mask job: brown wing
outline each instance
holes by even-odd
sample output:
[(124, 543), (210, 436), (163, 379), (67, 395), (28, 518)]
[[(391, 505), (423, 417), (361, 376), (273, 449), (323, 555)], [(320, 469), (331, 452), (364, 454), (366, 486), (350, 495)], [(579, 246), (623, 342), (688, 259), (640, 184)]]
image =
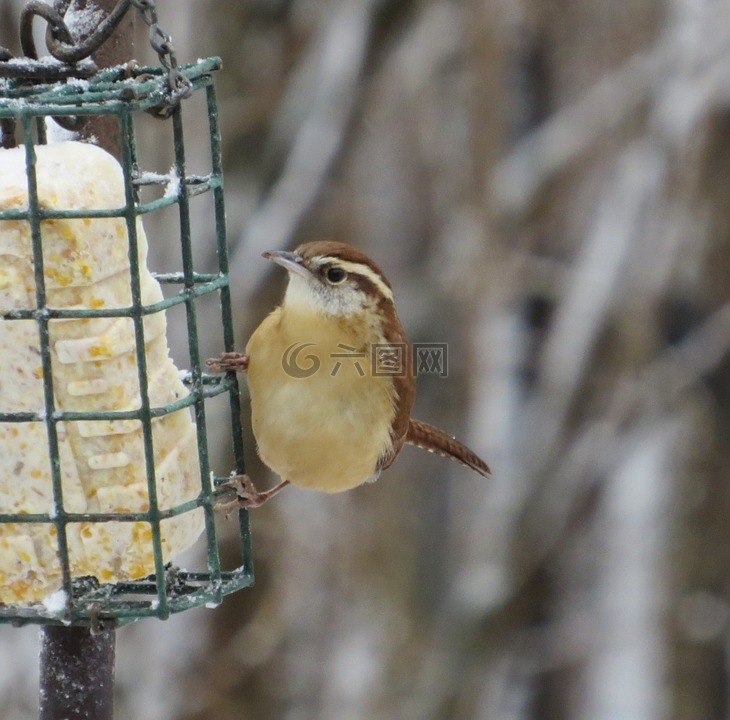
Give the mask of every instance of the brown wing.
[[(402, 356), (404, 364), (400, 372), (394, 374), (393, 379), (395, 398), (395, 414), (391, 429), (392, 447), (391, 451), (381, 459), (378, 466), (379, 471), (388, 468), (396, 458), (406, 441), (409, 425), (411, 411), (415, 398), (415, 385), (413, 374), (411, 348), (397, 315), (393, 315), (390, 323), (382, 330), (387, 343), (404, 350)], [(389, 317), (386, 313), (380, 317)]]
[(414, 445), (456, 461), (486, 477), (491, 474), (490, 468), (483, 460), (467, 447), (439, 428), (421, 421), (410, 419), (407, 434), (405, 441), (410, 444)]

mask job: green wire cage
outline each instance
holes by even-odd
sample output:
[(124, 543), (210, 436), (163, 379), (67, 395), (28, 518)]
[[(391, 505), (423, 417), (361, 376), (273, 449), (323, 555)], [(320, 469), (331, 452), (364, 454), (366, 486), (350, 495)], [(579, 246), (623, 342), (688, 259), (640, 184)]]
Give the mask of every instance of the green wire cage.
[[(52, 505), (43, 512), (0, 506), (0, 529), (35, 528), (53, 537), (59, 576), (56, 603), (37, 601), (0, 604), (0, 622), (56, 624), (112, 628), (146, 616), (162, 618), (195, 606), (218, 604), (225, 595), (254, 583), (247, 512), (239, 511), (240, 551), (231, 569), (224, 569), (215, 527), (224, 520), (214, 507), (228, 473), (214, 473), (209, 455), (206, 403), (216, 396), (227, 396), (231, 423), (234, 473), (244, 473), (238, 387), (235, 377), (206, 375), (199, 346), (199, 303), (208, 296), (218, 296), (224, 350), (233, 349), (220, 142), (213, 77), (221, 62), (214, 57), (176, 68), (192, 93), (204, 94), (210, 150), (210, 173), (187, 173), (182, 103), (174, 104), (164, 125), (170, 130), (175, 164), (163, 177), (146, 171), (138, 152), (136, 125), (147, 110), (159, 115), (171, 92), (166, 68), (126, 66), (95, 72), (87, 78), (28, 82), (28, 70), (0, 79), (0, 125), (4, 130), (4, 146), (13, 145), (7, 138), (17, 136), (18, 151), (24, 154), (24, 182), (28, 193), (24, 206), (0, 209), (0, 229), (22, 225), (29, 230), (34, 291), (31, 307), (0, 309), (0, 324), (32, 323), (37, 334), (43, 407), (19, 411), (0, 401), (0, 427), (25, 433), (31, 427), (43, 427), (48, 446), (33, 449), (47, 464)], [(124, 203), (108, 208), (49, 207), (39, 199), (38, 163), (47, 118), (95, 119), (104, 116), (118, 125)], [(113, 321), (131, 323), (138, 395), (136, 407), (72, 410), (59, 401), (58, 360), (54, 350), (54, 328), (71, 321)], [(93, 223), (101, 219), (115, 219), (125, 227), (130, 302), (118, 307), (60, 307), (49, 299), (48, 249), (43, 250), (48, 227), (60, 222)], [(70, 429), (95, 424), (131, 423), (140, 430), (141, 451), (138, 470), (146, 477), (146, 499), (144, 508), (83, 511), (69, 505), (68, 477), (64, 477), (63, 440)], [(92, 572), (75, 570), (72, 541), (81, 528), (90, 535), (103, 526), (118, 527), (149, 528), (138, 536), (148, 538), (152, 561), (147, 575), (107, 581)], [(187, 392), (161, 404), (151, 396), (146, 340), (147, 322), (181, 305), (184, 309), (190, 367), (179, 372)], [(168, 504), (161, 495), (161, 476), (155, 461), (156, 424), (178, 413), (188, 413), (194, 425), (200, 488), (184, 501)], [(164, 291), (163, 300), (146, 301), (140, 265), (139, 219), (167, 207), (178, 208), (181, 267), (153, 275)], [(200, 571), (184, 571), (171, 563), (165, 548), (165, 523), (192, 513), (200, 514), (206, 560)], [(204, 194), (212, 194), (218, 271), (198, 272), (194, 266), (190, 213), (192, 199)], [(146, 200), (141, 190), (151, 183), (159, 185), (158, 197)], [(74, 166), (63, 171), (73, 177)], [(0, 359), (8, 349), (0, 347)]]

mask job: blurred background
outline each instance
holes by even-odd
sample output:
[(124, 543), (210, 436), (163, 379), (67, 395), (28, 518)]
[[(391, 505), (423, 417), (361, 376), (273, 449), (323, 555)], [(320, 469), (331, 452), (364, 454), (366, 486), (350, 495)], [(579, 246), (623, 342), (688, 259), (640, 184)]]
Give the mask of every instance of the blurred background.
[[(142, 621), (118, 632), (116, 717), (120, 720), (717, 720), (729, 718), (730, 474), (730, 4), (717, 0), (157, 0), (161, 27), (171, 33), (181, 62), (219, 54), (225, 63), (218, 79), (238, 347), (279, 299), (285, 280), (259, 254), (321, 238), (349, 241), (375, 258), (394, 284), (401, 318), (412, 341), (448, 343), (448, 377), (421, 375), (415, 415), (449, 429), (479, 452), (494, 469), (489, 481), (424, 452), (408, 448), (379, 482), (336, 497), (290, 489), (251, 515), (257, 582), (213, 610), (191, 610), (168, 621)], [(0, 632), (0, 715), (13, 720), (36, 716), (38, 629), (1, 627)], [(15, 48), (20, 0), (0, 0), (0, 44)], [(151, 267), (161, 271), (178, 250), (150, 220)], [(212, 252), (212, 223), (204, 210), (196, 220), (196, 240), (202, 260)], [(257, 460), (249, 434), (246, 465), (259, 487), (275, 482)], [(191, 158), (209, 151), (194, 125), (187, 137)], [(228, 435), (221, 419), (217, 464), (226, 473)], [(139, 22), (138, 59), (155, 63)], [(144, 137), (152, 166), (164, 165), (153, 140)], [(221, 349), (212, 337), (202, 350), (211, 357)]]

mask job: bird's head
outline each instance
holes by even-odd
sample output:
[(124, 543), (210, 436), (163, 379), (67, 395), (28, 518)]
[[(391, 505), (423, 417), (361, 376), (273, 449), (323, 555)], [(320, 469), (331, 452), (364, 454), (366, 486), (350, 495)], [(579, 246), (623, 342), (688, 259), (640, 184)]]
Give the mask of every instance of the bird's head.
[(364, 253), (347, 244), (330, 241), (318, 241), (300, 245), (294, 252), (282, 251), (264, 252), (263, 257), (285, 268), (289, 273), (289, 282), (283, 305), (287, 309), (296, 309), (302, 311), (342, 317), (355, 316), (375, 310), (393, 307), (393, 294), (392, 287), (380, 268)]

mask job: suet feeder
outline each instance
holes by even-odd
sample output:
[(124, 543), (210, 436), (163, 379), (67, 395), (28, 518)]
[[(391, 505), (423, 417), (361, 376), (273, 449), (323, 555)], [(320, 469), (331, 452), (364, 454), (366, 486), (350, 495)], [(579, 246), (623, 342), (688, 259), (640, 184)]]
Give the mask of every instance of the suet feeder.
[[(0, 466), (0, 622), (44, 625), (41, 664), (41, 718), (80, 717), (91, 708), (99, 719), (111, 716), (110, 688), (93, 687), (70, 708), (61, 698), (65, 683), (100, 684), (84, 674), (113, 663), (114, 628), (149, 615), (163, 618), (195, 606), (218, 604), (224, 596), (253, 583), (247, 514), (240, 511), (240, 556), (233, 569), (224, 569), (216, 537), (216, 498), (229, 473), (216, 474), (209, 459), (206, 404), (219, 395), (229, 400), (234, 472), (244, 472), (236, 379), (203, 373), (198, 330), (199, 302), (218, 296), (223, 347), (233, 349), (220, 145), (213, 77), (221, 62), (213, 58), (178, 67), (170, 39), (160, 30), (151, 0), (119, 0), (96, 29), (81, 41), (65, 23), (69, 2), (28, 3), (21, 18), (22, 59), (0, 48)], [(128, 12), (139, 11), (150, 29), (150, 39), (161, 60), (158, 67), (141, 67), (126, 58), (111, 68), (98, 68), (91, 58)], [(153, 273), (148, 266), (144, 224), (165, 208), (176, 209), (179, 228), (180, 266)], [(206, 172), (194, 174), (187, 167), (182, 108), (194, 94), (204, 95), (211, 160)], [(201, 272), (194, 266), (190, 211), (195, 197), (211, 196), (218, 270)], [(147, 167), (138, 152), (137, 126), (147, 112), (159, 118), (169, 136), (175, 162), (161, 174)], [(167, 315), (176, 308), (184, 309), (189, 367), (175, 365), (168, 352)], [(79, 141), (45, 144), (48, 119), (90, 138), (98, 127), (111, 134), (110, 151)], [(184, 571), (175, 565), (175, 557), (201, 539), (207, 555), (200, 571)], [(54, 59), (36, 60), (31, 23), (38, 14), (48, 23), (47, 44)], [(53, 678), (56, 662), (66, 663), (67, 679)]]

